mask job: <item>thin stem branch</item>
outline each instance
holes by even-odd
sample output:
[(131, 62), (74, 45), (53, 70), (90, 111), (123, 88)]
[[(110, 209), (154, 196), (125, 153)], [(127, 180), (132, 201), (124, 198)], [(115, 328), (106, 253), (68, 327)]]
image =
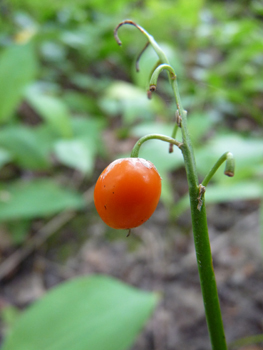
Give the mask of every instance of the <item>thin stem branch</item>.
[(235, 164), (233, 154), (230, 152), (226, 152), (220, 157), (208, 173), (204, 179), (202, 183), (202, 185), (206, 187), (209, 182), (220, 166), (226, 161), (226, 164), (224, 174), (230, 177), (233, 177), (234, 175), (234, 170)]
[(175, 145), (180, 148), (183, 145), (180, 142), (172, 138), (165, 135), (157, 134), (149, 134), (145, 136), (144, 136), (137, 141), (131, 153), (131, 157), (138, 157), (139, 152), (141, 145), (145, 142), (149, 140), (156, 139), (164, 141), (169, 143)]
[[(174, 138), (175, 138), (179, 127), (178, 126), (177, 122), (174, 126), (171, 137)], [(173, 151), (173, 145), (171, 142), (169, 145), (169, 153), (172, 153)]]
[(144, 47), (138, 56), (136, 62), (136, 72), (139, 72), (139, 62), (141, 57), (150, 44), (149, 40)]

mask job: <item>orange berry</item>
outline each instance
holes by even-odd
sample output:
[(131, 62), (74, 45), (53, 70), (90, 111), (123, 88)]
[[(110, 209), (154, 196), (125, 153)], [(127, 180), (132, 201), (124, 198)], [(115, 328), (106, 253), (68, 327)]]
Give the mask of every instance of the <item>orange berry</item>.
[(141, 158), (122, 158), (114, 161), (102, 172), (95, 186), (94, 195), (95, 206), (102, 220), (109, 226), (116, 229), (130, 229), (139, 226), (150, 218), (157, 206), (161, 193), (161, 178), (156, 168), (151, 162)]

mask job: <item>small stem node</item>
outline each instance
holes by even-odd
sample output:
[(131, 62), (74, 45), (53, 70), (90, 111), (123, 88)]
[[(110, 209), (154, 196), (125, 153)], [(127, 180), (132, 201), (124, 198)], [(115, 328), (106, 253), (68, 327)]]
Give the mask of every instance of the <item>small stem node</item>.
[(183, 127), (182, 126), (182, 117), (180, 115), (178, 109), (176, 112), (176, 123), (179, 128)]
[(202, 199), (204, 194), (206, 190), (206, 189), (201, 183), (199, 186), (199, 194), (197, 198), (198, 202), (197, 208), (200, 212), (203, 204), (203, 199)]

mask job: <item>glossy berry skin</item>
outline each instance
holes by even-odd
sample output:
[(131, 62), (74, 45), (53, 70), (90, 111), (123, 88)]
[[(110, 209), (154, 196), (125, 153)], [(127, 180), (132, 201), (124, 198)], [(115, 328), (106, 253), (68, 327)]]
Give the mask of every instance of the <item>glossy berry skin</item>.
[(116, 229), (130, 229), (138, 226), (147, 221), (156, 209), (161, 193), (161, 178), (156, 168), (152, 163), (141, 158), (122, 158), (114, 161), (102, 172), (95, 186), (94, 195), (94, 200), (97, 211), (104, 222), (109, 226)]

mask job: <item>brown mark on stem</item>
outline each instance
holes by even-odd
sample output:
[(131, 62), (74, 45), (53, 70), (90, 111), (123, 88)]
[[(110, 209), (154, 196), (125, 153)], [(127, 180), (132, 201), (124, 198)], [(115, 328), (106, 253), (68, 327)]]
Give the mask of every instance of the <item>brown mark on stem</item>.
[(226, 171), (223, 173), (227, 176), (232, 177), (234, 176), (234, 172), (230, 171)]
[(206, 190), (206, 189), (201, 183), (199, 186), (199, 195), (197, 199), (198, 201), (198, 202), (197, 208), (200, 212), (203, 204), (203, 202), (202, 198)]
[[(125, 20), (121, 22), (117, 25), (117, 26), (114, 31), (114, 35), (115, 39), (119, 46), (123, 45), (122, 44), (122, 43), (118, 36), (118, 30), (121, 26), (125, 24), (129, 24), (134, 26), (138, 29), (144, 34), (145, 34), (145, 33), (144, 29), (131, 20)], [(145, 47), (143, 51), (147, 48)]]

